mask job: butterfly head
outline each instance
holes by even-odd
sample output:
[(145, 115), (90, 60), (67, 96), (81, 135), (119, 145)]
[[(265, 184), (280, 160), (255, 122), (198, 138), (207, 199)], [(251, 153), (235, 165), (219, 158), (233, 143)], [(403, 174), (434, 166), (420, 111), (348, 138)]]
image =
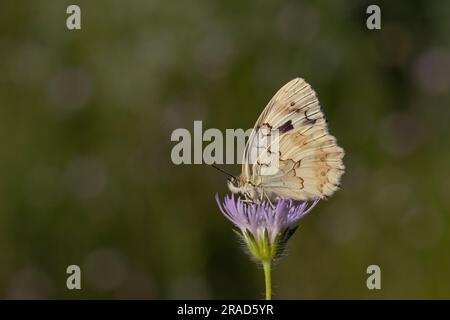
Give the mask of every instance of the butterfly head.
[(240, 194), (241, 192), (241, 187), (239, 181), (236, 177), (228, 177), (227, 180), (227, 185), (230, 191), (235, 194)]

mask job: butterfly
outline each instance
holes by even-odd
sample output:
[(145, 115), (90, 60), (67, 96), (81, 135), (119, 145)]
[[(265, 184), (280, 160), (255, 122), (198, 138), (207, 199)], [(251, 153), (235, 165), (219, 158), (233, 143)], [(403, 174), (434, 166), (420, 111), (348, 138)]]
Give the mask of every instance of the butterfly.
[(296, 78), (284, 85), (272, 98), (259, 117), (246, 143), (242, 161), (242, 172), (238, 178), (232, 176), (227, 179), (227, 186), (232, 193), (242, 195), (248, 201), (259, 203), (267, 199), (271, 203), (280, 198), (305, 201), (319, 198), (322, 199), (330, 196), (340, 187), (340, 180), (345, 168), (343, 162), (344, 150), (338, 146), (336, 138), (329, 133), (325, 117), (321, 110), (316, 93), (306, 81), (300, 78)]

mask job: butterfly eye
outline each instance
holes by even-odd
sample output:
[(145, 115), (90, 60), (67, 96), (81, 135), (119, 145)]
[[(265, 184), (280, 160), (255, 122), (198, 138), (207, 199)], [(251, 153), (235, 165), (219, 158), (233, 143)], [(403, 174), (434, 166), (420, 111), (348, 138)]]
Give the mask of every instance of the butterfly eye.
[(230, 177), (226, 180), (230, 181), (228, 182), (235, 187), (238, 187), (238, 182), (236, 178), (234, 177)]

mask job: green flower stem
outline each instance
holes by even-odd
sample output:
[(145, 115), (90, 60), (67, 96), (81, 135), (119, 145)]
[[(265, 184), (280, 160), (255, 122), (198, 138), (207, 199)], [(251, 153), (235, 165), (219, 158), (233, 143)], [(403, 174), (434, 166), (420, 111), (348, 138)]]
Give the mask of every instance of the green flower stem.
[(271, 260), (264, 260), (262, 263), (264, 271), (265, 278), (266, 294), (266, 300), (271, 300), (272, 293), (271, 282)]

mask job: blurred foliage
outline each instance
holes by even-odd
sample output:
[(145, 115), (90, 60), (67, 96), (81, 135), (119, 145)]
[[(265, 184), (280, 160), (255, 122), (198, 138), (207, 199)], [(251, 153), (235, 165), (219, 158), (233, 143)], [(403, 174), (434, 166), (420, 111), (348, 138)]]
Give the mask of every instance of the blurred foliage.
[[(193, 120), (202, 120), (204, 128), (250, 128), (265, 105), (278, 88), (297, 75), (305, 78), (317, 91), (332, 132), (346, 151), (346, 169), (341, 190), (328, 201), (323, 201), (303, 223), (289, 244), (289, 255), (278, 264), (273, 275), (275, 299), (332, 298), (449, 298), (450, 190), (450, 97), (450, 1), (378, 1), (382, 11), (382, 31), (369, 31), (365, 26), (369, 1), (206, 1), (143, 1), (76, 1), (82, 11), (82, 31), (68, 31), (65, 26), (67, 1), (42, 1), (3, 2), (0, 10), (0, 298), (259, 298), (263, 296), (263, 274), (241, 251), (228, 221), (219, 213), (213, 198), (215, 192), (226, 193), (225, 178), (205, 165), (175, 165), (170, 161), (171, 133), (175, 128), (193, 129)], [(66, 290), (66, 266), (77, 263), (82, 269), (82, 291)], [(382, 291), (369, 291), (366, 287), (366, 267), (376, 263), (382, 268)], [(237, 165), (226, 168), (236, 174), (241, 170)]]

